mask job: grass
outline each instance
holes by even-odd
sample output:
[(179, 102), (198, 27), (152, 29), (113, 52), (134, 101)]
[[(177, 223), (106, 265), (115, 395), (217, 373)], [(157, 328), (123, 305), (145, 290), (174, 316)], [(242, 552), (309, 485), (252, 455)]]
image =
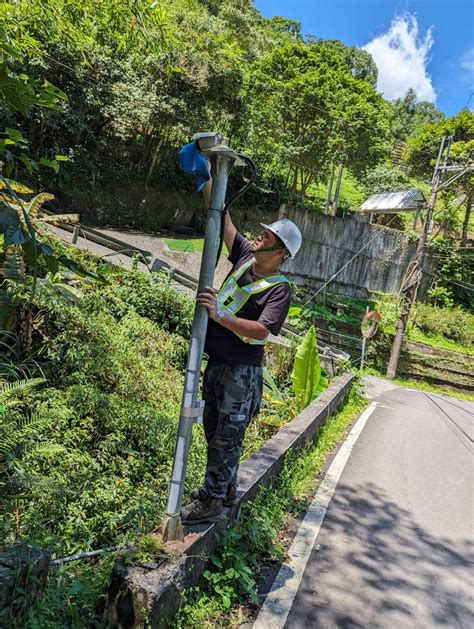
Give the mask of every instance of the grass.
[(474, 354), (474, 348), (468, 346), (452, 340), (448, 339), (441, 334), (429, 333), (424, 332), (417, 327), (409, 326), (407, 333), (407, 340), (415, 342), (423, 343), (435, 348), (448, 350), (466, 355), (473, 356)]
[[(344, 169), (341, 184), (341, 188), (339, 200), (339, 208), (356, 210), (363, 203), (366, 198), (365, 192), (361, 186), (351, 174)], [(309, 197), (314, 197), (314, 201), (311, 201), (318, 209), (323, 210), (326, 202), (328, 187), (328, 183), (319, 183), (311, 185), (308, 191)], [(333, 185), (332, 196), (334, 197), (335, 193), (337, 176), (337, 169)]]
[(262, 565), (268, 561), (283, 560), (284, 556), (280, 544), (285, 528), (291, 517), (304, 511), (320, 481), (320, 476), (328, 456), (345, 437), (352, 422), (368, 404), (354, 385), (343, 407), (325, 422), (316, 440), (304, 450), (290, 454), (278, 479), (270, 490), (261, 490), (255, 500), (244, 506), (238, 524), (223, 535), (219, 547), (211, 558), (211, 565), (201, 584), (188, 593), (188, 602), (182, 607), (172, 625), (177, 629), (194, 629), (222, 627), (237, 628), (250, 617), (249, 601), (256, 601), (256, 584), (253, 577), (246, 591), (242, 588), (242, 582), (234, 568), (240, 565), (243, 572), (257, 575)]
[(354, 385), (345, 404), (337, 413), (329, 418), (322, 427), (315, 443), (304, 451), (293, 463), (289, 469), (285, 468), (282, 475), (288, 474), (288, 493), (295, 502), (298, 511), (305, 508), (309, 499), (319, 484), (318, 476), (324, 467), (327, 457), (340, 442), (344, 439), (348, 432), (348, 428), (356, 417), (367, 407), (368, 401), (358, 392), (358, 385)]
[(165, 239), (165, 243), (168, 248), (173, 251), (186, 252), (188, 253), (201, 252), (203, 251), (204, 242), (204, 238), (174, 238), (172, 239)]

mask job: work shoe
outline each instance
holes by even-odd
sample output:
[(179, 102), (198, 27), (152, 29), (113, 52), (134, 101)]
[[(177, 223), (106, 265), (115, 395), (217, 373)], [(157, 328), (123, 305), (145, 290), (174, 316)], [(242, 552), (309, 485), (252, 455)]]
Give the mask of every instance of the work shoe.
[[(223, 507), (232, 507), (236, 504), (237, 490), (237, 485), (235, 484), (229, 486), (227, 492), (226, 498), (223, 501)], [(207, 496), (202, 488), (197, 489), (199, 490), (194, 490), (191, 494), (191, 499), (195, 500), (199, 499), (204, 500), (208, 497)]]
[(196, 524), (208, 522), (214, 522), (219, 519), (222, 514), (223, 510), (222, 500), (216, 498), (205, 496), (205, 499), (198, 498), (182, 509), (181, 514), (181, 519), (184, 524)]

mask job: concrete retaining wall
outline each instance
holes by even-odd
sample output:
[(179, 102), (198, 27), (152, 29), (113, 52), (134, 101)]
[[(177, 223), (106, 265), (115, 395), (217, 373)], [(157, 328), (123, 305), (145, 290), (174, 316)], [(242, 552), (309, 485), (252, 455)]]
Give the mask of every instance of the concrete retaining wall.
[[(283, 270), (296, 284), (319, 288), (334, 274), (346, 264), (364, 245), (369, 244), (337, 277), (327, 288), (328, 291), (351, 296), (367, 297), (369, 291), (398, 292), (409, 263), (415, 255), (416, 243), (410, 241), (407, 235), (397, 230), (370, 224), (361, 217), (335, 217), (321, 214), (311, 210), (283, 209), (280, 214), (289, 218), (298, 224), (304, 236), (302, 248), (296, 258), (285, 263)], [(418, 295), (422, 298), (431, 284), (431, 277), (428, 273), (435, 273), (437, 265), (435, 259), (426, 256), (424, 267), (425, 272)]]
[(182, 590), (197, 584), (207, 565), (209, 555), (214, 548), (216, 533), (232, 524), (237, 517), (240, 505), (255, 496), (258, 490), (278, 474), (289, 451), (301, 447), (317, 434), (324, 420), (333, 413), (346, 396), (355, 377), (351, 374), (344, 374), (335, 380), (327, 390), (292, 421), (285, 426), (258, 451), (241, 465), (239, 472), (238, 504), (231, 510), (226, 510), (226, 514), (218, 524), (186, 527), (184, 543), (176, 545), (176, 551), (183, 554), (174, 559), (170, 558), (144, 566), (119, 564), (114, 571), (108, 593), (106, 609), (106, 621), (123, 629), (148, 626), (155, 628), (165, 627), (178, 608), (182, 600)]

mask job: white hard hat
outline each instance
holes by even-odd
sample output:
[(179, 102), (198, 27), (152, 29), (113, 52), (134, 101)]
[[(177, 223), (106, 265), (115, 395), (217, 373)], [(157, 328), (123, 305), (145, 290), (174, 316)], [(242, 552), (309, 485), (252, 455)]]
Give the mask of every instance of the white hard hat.
[(284, 244), (289, 253), (291, 258), (294, 258), (301, 246), (302, 242), (302, 236), (298, 227), (289, 219), (282, 219), (267, 225), (268, 224), (259, 223), (266, 229), (267, 229), (279, 238)]

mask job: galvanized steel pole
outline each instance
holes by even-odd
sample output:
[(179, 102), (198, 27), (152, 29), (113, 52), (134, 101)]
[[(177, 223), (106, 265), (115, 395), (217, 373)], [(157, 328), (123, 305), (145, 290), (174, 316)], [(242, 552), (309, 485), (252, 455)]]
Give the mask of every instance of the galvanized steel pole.
[[(202, 416), (202, 403), (197, 400), (203, 353), (208, 320), (208, 313), (205, 307), (196, 305), (195, 310), (185, 378), (172, 476), (169, 489), (166, 517), (163, 527), (163, 537), (165, 541), (183, 539), (183, 531), (180, 515), (187, 462), (192, 436), (192, 426), (197, 417)], [(234, 159), (225, 154), (215, 153), (211, 158), (213, 182), (210, 206), (208, 211), (203, 252), (198, 287), (199, 293), (207, 286), (213, 286), (217, 254), (220, 241), (222, 214), (224, 207), (228, 178)]]

